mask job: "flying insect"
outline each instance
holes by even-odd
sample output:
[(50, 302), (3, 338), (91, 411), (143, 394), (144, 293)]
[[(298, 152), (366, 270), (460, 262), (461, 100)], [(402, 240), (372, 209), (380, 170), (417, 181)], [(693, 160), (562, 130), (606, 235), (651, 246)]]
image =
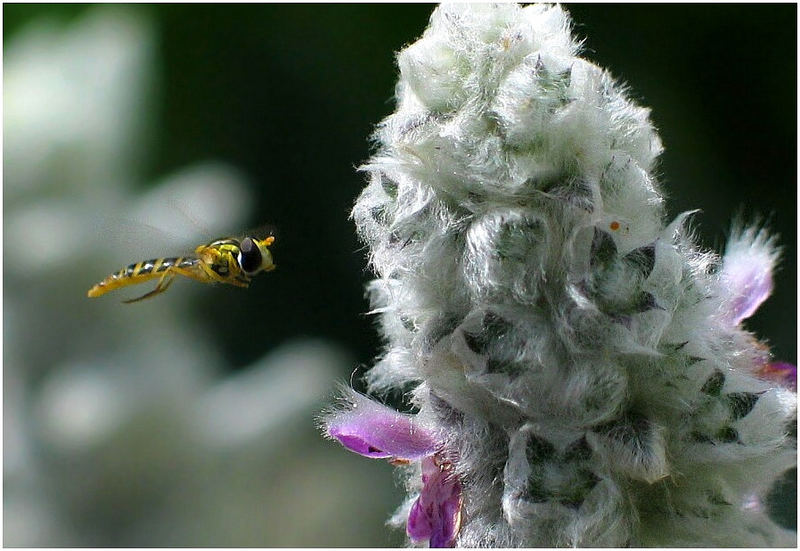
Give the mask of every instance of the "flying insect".
[(108, 276), (90, 289), (87, 294), (90, 298), (97, 297), (116, 289), (145, 282), (154, 279), (159, 279), (156, 287), (151, 291), (139, 297), (123, 301), (125, 303), (137, 302), (157, 295), (166, 291), (178, 275), (204, 283), (221, 283), (247, 288), (255, 275), (273, 270), (275, 266), (269, 248), (275, 241), (274, 235), (261, 239), (249, 236), (243, 238), (228, 237), (215, 240), (197, 247), (192, 255), (153, 259), (131, 264)]

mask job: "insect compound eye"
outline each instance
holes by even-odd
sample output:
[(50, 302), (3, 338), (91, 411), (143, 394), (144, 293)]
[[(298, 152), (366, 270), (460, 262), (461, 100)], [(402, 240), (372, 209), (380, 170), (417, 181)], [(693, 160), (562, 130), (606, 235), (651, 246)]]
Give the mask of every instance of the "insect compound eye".
[(239, 263), (243, 271), (250, 273), (256, 272), (261, 267), (262, 261), (262, 256), (259, 248), (255, 242), (250, 238), (248, 237), (243, 239), (240, 245)]

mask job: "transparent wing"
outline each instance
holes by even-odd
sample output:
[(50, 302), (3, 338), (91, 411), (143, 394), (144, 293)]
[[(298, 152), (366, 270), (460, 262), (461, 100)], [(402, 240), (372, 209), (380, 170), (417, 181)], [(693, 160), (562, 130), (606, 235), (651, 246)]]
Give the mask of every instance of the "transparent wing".
[(189, 236), (203, 241), (223, 235), (229, 235), (242, 227), (250, 212), (252, 202), (241, 175), (226, 166), (215, 163), (206, 163), (183, 171), (168, 178), (166, 182), (141, 197), (134, 208), (139, 211), (137, 218), (147, 217), (147, 222), (154, 226), (167, 229), (172, 233)]
[(145, 259), (158, 257), (182, 255), (191, 251), (199, 244), (197, 236), (178, 233), (131, 218), (126, 213), (118, 215), (100, 215), (93, 223), (93, 248), (102, 251), (104, 256), (109, 256), (124, 262), (134, 262)]
[(114, 257), (127, 255), (131, 262), (144, 258), (184, 255), (192, 252), (195, 247), (219, 237), (234, 234), (246, 218), (251, 202), (241, 175), (224, 165), (213, 163), (204, 163), (182, 171), (165, 179), (151, 190), (133, 199), (117, 212), (98, 216), (94, 233), (96, 246), (112, 251)]

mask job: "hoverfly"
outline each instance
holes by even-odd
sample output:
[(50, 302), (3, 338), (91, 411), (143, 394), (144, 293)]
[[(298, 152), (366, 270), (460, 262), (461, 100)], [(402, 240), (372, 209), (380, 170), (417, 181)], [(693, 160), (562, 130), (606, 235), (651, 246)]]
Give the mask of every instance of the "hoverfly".
[(90, 298), (99, 296), (116, 289), (158, 278), (158, 282), (155, 289), (139, 297), (123, 301), (125, 303), (137, 302), (165, 292), (177, 276), (182, 276), (205, 283), (222, 283), (247, 288), (252, 277), (260, 273), (273, 270), (275, 266), (269, 248), (275, 241), (274, 235), (261, 239), (249, 236), (243, 238), (228, 237), (215, 240), (196, 248), (193, 255), (177, 257), (152, 259), (131, 264), (108, 276), (90, 289), (87, 294)]

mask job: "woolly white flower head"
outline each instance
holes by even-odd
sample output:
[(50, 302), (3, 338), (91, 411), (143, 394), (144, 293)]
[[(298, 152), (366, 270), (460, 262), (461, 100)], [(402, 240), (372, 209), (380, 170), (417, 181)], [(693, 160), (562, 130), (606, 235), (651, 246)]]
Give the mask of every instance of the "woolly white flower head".
[[(785, 433), (795, 414), (794, 393), (758, 376), (770, 359), (767, 349), (739, 326), (771, 292), (770, 272), (777, 258), (771, 239), (745, 231), (735, 239), (725, 259), (697, 250), (684, 226), (687, 214), (665, 226), (663, 200), (651, 172), (662, 146), (645, 109), (634, 105), (606, 71), (579, 57), (566, 12), (558, 6), (456, 5), (437, 7), (422, 38), (399, 54), (398, 108), (378, 129), (379, 152), (363, 167), (370, 179), (352, 213), (379, 277), (369, 288), (388, 343), (383, 357), (366, 376), (371, 390), (410, 389), (425, 426), (441, 440), (434, 463), (453, 470), (458, 480), (460, 523), (410, 515), (409, 534), (446, 534), (463, 546), (763, 545), (783, 542), (785, 534), (751, 503), (794, 461), (793, 444)], [(423, 460), (423, 487), (416, 503), (438, 503), (442, 511), (454, 509), (453, 482), (438, 502)]]

